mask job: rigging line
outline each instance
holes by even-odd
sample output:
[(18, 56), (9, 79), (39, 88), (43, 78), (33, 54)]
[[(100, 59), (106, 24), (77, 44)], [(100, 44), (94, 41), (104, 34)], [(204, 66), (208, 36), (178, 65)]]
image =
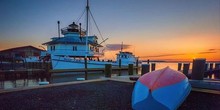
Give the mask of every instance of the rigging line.
[(86, 11), (86, 9), (84, 9), (83, 13), (81, 15), (77, 20), (76, 23), (78, 24), (80, 19), (81, 19), (84, 14)]
[(90, 10), (89, 11), (89, 12), (92, 18), (93, 22), (94, 22), (97, 29), (102, 39), (103, 41), (104, 39), (99, 28), (98, 27), (98, 26)]
[(91, 19), (89, 19), (89, 27), (90, 35), (94, 34), (92, 29), (93, 27), (92, 26)]
[[(95, 20), (91, 11), (89, 9), (89, 12), (96, 27), (103, 41), (105, 40), (102, 35), (100, 29), (99, 29), (97, 24)], [(112, 53), (111, 51), (110, 53), (113, 59), (115, 58)], [(106, 45), (105, 41), (104, 44)]]

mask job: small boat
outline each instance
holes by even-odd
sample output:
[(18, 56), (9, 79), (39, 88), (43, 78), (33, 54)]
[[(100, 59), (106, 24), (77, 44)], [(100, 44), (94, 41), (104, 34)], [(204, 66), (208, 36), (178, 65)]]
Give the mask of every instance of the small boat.
[[(131, 52), (125, 52), (121, 50), (117, 55), (117, 59), (115, 61), (109, 60), (106, 61), (100, 60), (100, 57), (104, 56), (103, 50), (100, 49), (104, 46), (100, 45), (107, 39), (104, 40), (100, 43), (98, 43), (98, 37), (94, 35), (89, 35), (89, 26), (88, 19), (94, 17), (90, 17), (87, 15), (91, 15), (91, 12), (89, 6), (89, 1), (87, 0), (86, 13), (87, 13), (86, 20), (86, 30), (82, 29), (81, 27), (81, 23), (78, 24), (74, 22), (68, 26), (64, 28), (61, 29), (61, 34), (65, 35), (63, 36), (65, 37), (56, 37), (50, 38), (53, 40), (42, 44), (47, 46), (47, 53), (49, 53), (51, 57), (52, 67), (52, 69), (56, 70), (57, 69), (81, 69), (85, 68), (85, 58), (87, 62), (87, 68), (104, 68), (106, 63), (107, 64), (112, 64), (113, 68), (115, 66), (119, 67), (119, 65), (122, 67), (128, 67), (128, 64), (132, 64), (136, 65), (138, 58), (134, 56)], [(58, 28), (59, 26), (59, 21), (58, 23)]]
[(191, 90), (191, 86), (189, 82), (187, 77), (182, 73), (178, 71), (171, 69), (168, 67), (148, 73), (145, 74), (138, 79), (135, 85), (132, 95), (132, 108), (135, 110), (175, 110), (179, 107), (189, 94)]
[(48, 85), (50, 83), (47, 81), (41, 81), (37, 83), (40, 85)]

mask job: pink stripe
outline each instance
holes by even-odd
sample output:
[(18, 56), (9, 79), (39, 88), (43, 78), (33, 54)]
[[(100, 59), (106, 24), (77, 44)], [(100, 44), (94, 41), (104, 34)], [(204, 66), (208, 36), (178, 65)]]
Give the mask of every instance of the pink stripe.
[(171, 69), (168, 67), (166, 67), (166, 68), (158, 70), (148, 73), (144, 75), (139, 78), (139, 81), (146, 86), (152, 91), (158, 88), (174, 84), (179, 82), (185, 79), (187, 77), (184, 74), (178, 71)]

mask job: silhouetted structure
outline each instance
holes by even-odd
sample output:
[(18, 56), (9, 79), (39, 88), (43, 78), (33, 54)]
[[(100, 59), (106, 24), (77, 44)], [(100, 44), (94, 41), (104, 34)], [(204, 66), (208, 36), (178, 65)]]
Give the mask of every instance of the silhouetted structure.
[(21, 47), (17, 47), (4, 50), (0, 51), (0, 59), (1, 57), (0, 61), (22, 61), (23, 59), (24, 58), (32, 56), (40, 56), (42, 50), (43, 52), (44, 50), (37, 48), (33, 46), (23, 46)]

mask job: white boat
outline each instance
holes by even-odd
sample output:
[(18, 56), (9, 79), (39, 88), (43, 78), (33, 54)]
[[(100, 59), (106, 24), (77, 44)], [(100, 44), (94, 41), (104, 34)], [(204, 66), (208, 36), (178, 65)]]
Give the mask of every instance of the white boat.
[[(121, 53), (117, 54), (117, 60), (115, 61), (106, 61), (94, 60), (92, 59), (87, 61), (87, 68), (104, 68), (105, 66), (105, 64), (112, 64), (113, 67), (119, 67), (120, 59), (121, 61), (121, 67), (127, 67), (129, 63), (130, 64), (136, 65), (137, 58), (131, 53), (129, 52), (119, 52)], [(59, 56), (51, 55), (52, 67), (54, 69), (80, 69), (85, 68), (85, 62), (84, 58), (75, 57)]]
[[(104, 61), (100, 60), (100, 59), (104, 54), (102, 50), (99, 48), (104, 47), (100, 44), (103, 42), (99, 43), (98, 42), (98, 37), (94, 35), (89, 35), (89, 22), (88, 24), (89, 19), (88, 19), (90, 14), (91, 15), (89, 7), (89, 1), (87, 0), (86, 13), (87, 11), (86, 22), (86, 30), (82, 29), (81, 27), (81, 23), (79, 23), (79, 25), (74, 22), (67, 27), (62, 29), (61, 28), (61, 33), (65, 36), (63, 37), (55, 37), (51, 38), (52, 40), (43, 44), (47, 46), (47, 52), (52, 55), (51, 56), (52, 65), (52, 69), (78, 69), (85, 68), (85, 59), (87, 59), (87, 68), (104, 68), (106, 63), (107, 64), (112, 64), (113, 68), (115, 66), (119, 66), (119, 62), (121, 66), (128, 66), (128, 64), (133, 64), (135, 65), (137, 61), (137, 57), (136, 57), (130, 52), (123, 52), (122, 50), (117, 54), (117, 58), (116, 61), (110, 61), (112, 60)], [(59, 27), (59, 21), (58, 23), (58, 29)]]

